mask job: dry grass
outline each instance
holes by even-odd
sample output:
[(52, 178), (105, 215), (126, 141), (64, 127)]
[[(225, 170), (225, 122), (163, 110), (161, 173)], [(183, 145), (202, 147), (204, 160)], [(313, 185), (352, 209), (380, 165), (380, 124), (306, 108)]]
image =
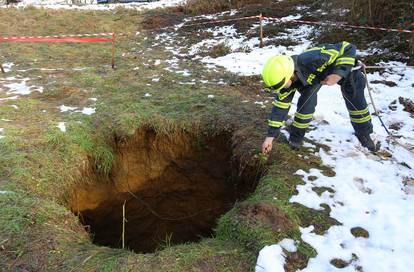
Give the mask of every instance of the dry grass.
[(189, 14), (205, 14), (226, 11), (233, 9), (237, 9), (242, 8), (248, 5), (261, 4), (266, 5), (270, 5), (275, 1), (267, 0), (214, 0), (210, 1), (200, 0), (187, 0), (181, 7), (184, 13)]

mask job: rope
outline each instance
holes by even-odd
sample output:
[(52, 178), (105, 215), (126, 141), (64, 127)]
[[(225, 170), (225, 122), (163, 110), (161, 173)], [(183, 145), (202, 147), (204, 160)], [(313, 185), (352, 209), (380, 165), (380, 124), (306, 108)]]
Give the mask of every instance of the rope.
[(255, 16), (243, 17), (219, 20), (210, 21), (200, 22), (201, 23), (185, 24), (182, 27), (182, 28), (190, 26), (202, 25), (211, 24), (227, 22), (235, 21), (248, 20), (261, 18), (260, 14)]
[(391, 135), (391, 134), (383, 121), (378, 110), (376, 106), (373, 98), (372, 93), (373, 92), (370, 84), (368, 78), (365, 65), (364, 63), (360, 62), (364, 75), (366, 79), (367, 86), (368, 92), (374, 111), (376, 115), (379, 119), (386, 132), (390, 137)]

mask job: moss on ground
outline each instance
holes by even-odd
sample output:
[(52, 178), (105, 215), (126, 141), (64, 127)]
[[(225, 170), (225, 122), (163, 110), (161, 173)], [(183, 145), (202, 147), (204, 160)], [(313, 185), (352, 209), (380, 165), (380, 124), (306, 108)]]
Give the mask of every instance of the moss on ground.
[[(77, 219), (65, 206), (69, 191), (78, 184), (89, 180), (81, 175), (89, 163), (104, 175), (110, 170), (114, 159), (111, 145), (112, 141), (129, 137), (142, 127), (154, 128), (160, 136), (174, 137), (174, 133), (182, 131), (204, 134), (233, 133), (234, 154), (247, 163), (255, 160), (265, 129), (264, 121), (268, 109), (260, 109), (253, 103), (240, 103), (246, 99), (251, 99), (260, 93), (247, 88), (257, 85), (256, 78), (239, 78), (225, 72), (207, 71), (201, 64), (181, 58), (180, 68), (191, 70), (192, 76), (186, 76), (167, 70), (167, 64), (154, 65), (154, 59), (167, 60), (173, 57), (160, 46), (154, 46), (153, 36), (139, 27), (143, 16), (135, 11), (119, 9), (112, 12), (82, 11), (57, 11), (29, 8), (20, 10), (0, 9), (0, 35), (47, 35), (59, 33), (124, 32), (141, 33), (119, 38), (117, 48), (117, 70), (110, 69), (110, 45), (50, 44), (23, 44), (2, 48), (4, 59), (16, 64), (6, 76), (20, 76), (32, 78), (28, 83), (44, 87), (44, 92), (23, 96), (16, 100), (0, 101), (0, 118), (13, 120), (0, 123), (6, 135), (0, 141), (0, 191), (8, 191), (0, 196), (0, 269), (7, 271), (137, 271), (223, 271), (248, 271), (253, 269), (258, 252), (263, 246), (275, 243), (287, 237), (297, 240), (299, 249), (291, 264), (293, 270), (304, 266), (316, 252), (300, 239), (299, 226), (314, 225), (321, 233), (334, 223), (327, 212), (312, 211), (300, 205), (290, 203), (289, 198), (296, 193), (295, 187), (303, 181), (293, 174), (299, 169), (321, 168), (321, 160), (310, 155), (308, 161), (299, 156), (307, 151), (292, 151), (283, 141), (279, 141), (265, 166), (267, 171), (254, 192), (245, 202), (239, 203), (219, 220), (215, 237), (204, 239), (199, 243), (170, 246), (167, 240), (164, 248), (152, 254), (136, 254), (129, 251), (96, 246), (92, 244), (88, 235)], [(276, 209), (287, 219), (284, 231), (277, 231), (270, 225), (255, 221), (246, 210), (264, 206), (271, 210)], [(77, 112), (63, 113), (58, 109), (60, 105), (96, 108), (96, 114), (89, 116)], [(61, 132), (57, 127), (58, 122), (66, 122), (67, 132)], [(218, 78), (223, 78), (230, 84), (220, 85), (215, 83)], [(203, 77), (211, 82), (204, 84), (198, 80)], [(182, 84), (193, 79), (195, 84)], [(159, 77), (160, 81), (152, 81), (153, 77)], [(89, 98), (97, 98), (96, 103)]]

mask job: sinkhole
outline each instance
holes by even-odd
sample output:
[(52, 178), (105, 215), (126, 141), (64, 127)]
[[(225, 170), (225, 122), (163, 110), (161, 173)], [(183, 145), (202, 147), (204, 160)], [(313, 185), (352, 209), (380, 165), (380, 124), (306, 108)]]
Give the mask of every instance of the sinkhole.
[(150, 253), (169, 245), (198, 241), (203, 237), (212, 237), (219, 217), (231, 209), (235, 202), (243, 200), (254, 190), (261, 175), (255, 167), (239, 167), (244, 164), (232, 153), (231, 134), (225, 133), (214, 136), (201, 136), (188, 133), (177, 133), (173, 135), (158, 135), (153, 129), (141, 129), (132, 137), (125, 140), (114, 140), (113, 147), (115, 161), (108, 175), (100, 174), (92, 168), (84, 173), (89, 182), (83, 182), (74, 189), (69, 202), (72, 211), (80, 220), (91, 236), (93, 243), (114, 248), (122, 248), (123, 243), (129, 249), (139, 253)]

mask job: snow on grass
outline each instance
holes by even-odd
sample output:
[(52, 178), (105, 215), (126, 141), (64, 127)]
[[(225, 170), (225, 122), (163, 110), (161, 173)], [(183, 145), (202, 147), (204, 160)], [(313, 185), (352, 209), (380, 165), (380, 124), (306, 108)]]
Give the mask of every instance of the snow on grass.
[(0, 191), (0, 194), (12, 194), (15, 192), (11, 191)]
[(177, 74), (180, 74), (184, 76), (190, 76), (191, 74), (189, 70), (187, 69), (185, 69), (181, 71), (176, 71)]
[(19, 96), (12, 96), (10, 97), (0, 98), (0, 101), (15, 100), (19, 98)]
[[(312, 27), (306, 26), (302, 26), (294, 29), (287, 29), (290, 38), (299, 43), (295, 46), (289, 46), (289, 47), (278, 45), (273, 45), (262, 48), (256, 48), (259, 44), (258, 38), (250, 39), (250, 42), (245, 42), (244, 39), (233, 39), (231, 47), (234, 48), (239, 48), (246, 47), (253, 50), (249, 52), (236, 52), (217, 58), (206, 57), (201, 60), (203, 62), (224, 67), (228, 70), (239, 75), (246, 76), (260, 74), (264, 64), (268, 58), (278, 54), (285, 54), (289, 55), (298, 54), (310, 46), (311, 42), (306, 39), (307, 35), (311, 32)], [(285, 35), (280, 36), (285, 38)]]
[[(61, 112), (71, 112), (80, 113), (88, 115), (95, 113), (95, 108), (87, 107), (82, 108), (84, 109), (79, 109), (78, 107), (74, 107), (62, 105), (58, 107), (59, 108)], [(96, 101), (96, 98), (90, 98), (90, 100), (95, 101)]]
[(64, 112), (73, 111), (77, 109), (77, 107), (72, 107), (63, 105), (62, 104), (59, 108), (61, 112)]
[(85, 107), (81, 110), (75, 112), (81, 112), (83, 114), (87, 115), (91, 115), (95, 113), (95, 108)]
[(65, 122), (59, 122), (57, 126), (61, 132), (66, 132), (66, 129)]
[(6, 73), (11, 71), (13, 66), (14, 66), (14, 63), (8, 62), (7, 63), (3, 63), (2, 65), (4, 69), (4, 70)]
[[(119, 3), (115, 4), (97, 4), (97, 0), (90, 0), (80, 1), (83, 3), (79, 5), (72, 4), (72, 1), (68, 0), (22, 0), (19, 4), (9, 5), (18, 8), (25, 8), (31, 6), (41, 8), (53, 9), (88, 10), (113, 10), (118, 8), (122, 8), (140, 10), (147, 10), (151, 9), (171, 7), (179, 5), (184, 2), (182, 0), (163, 0), (151, 2), (143, 2), (127, 3), (123, 4)], [(6, 5), (0, 6), (1, 7), (7, 7)]]
[[(0, 80), (0, 84), (2, 84), (1, 86), (6, 89), (5, 95), (28, 95), (36, 91), (42, 93), (43, 93), (43, 88), (42, 86), (38, 86), (30, 85), (27, 83), (32, 79), (28, 78), (12, 77), (7, 77), (7, 78)], [(13, 99), (9, 97), (5, 98), (3, 99)]]

